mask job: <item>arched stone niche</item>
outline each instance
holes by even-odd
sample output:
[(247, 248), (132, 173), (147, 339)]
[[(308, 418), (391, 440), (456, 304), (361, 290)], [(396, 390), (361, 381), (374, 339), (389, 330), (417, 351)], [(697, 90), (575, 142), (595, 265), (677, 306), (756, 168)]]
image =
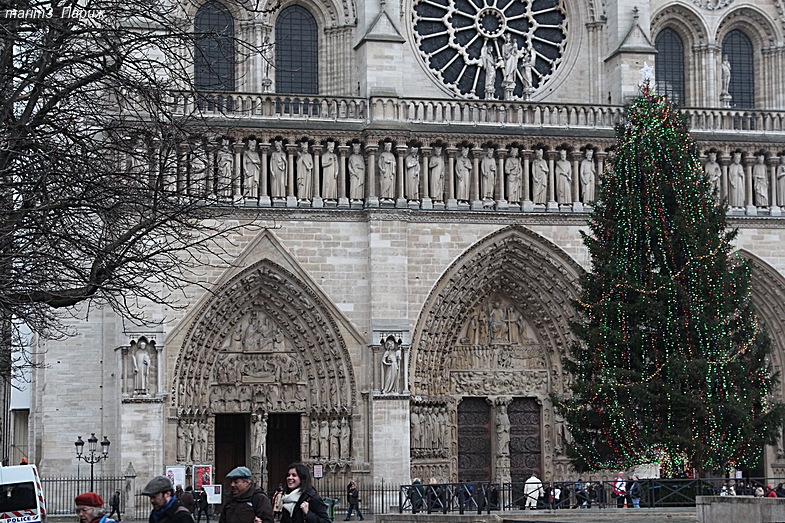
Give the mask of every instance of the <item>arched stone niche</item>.
[[(564, 394), (569, 384), (569, 376), (562, 370), (561, 359), (568, 345), (577, 340), (568, 327), (576, 315), (571, 303), (579, 298), (578, 279), (583, 269), (555, 245), (525, 228), (515, 225), (492, 234), (463, 255), (445, 272), (426, 302), (413, 337), (411, 378), (413, 415), (423, 427), (449, 422), (449, 438), (441, 434), (414, 449), (412, 470), (420, 475), (441, 474), (448, 468), (450, 479), (457, 479), (456, 409), (462, 397), (487, 397), (492, 404), (490, 427), (494, 438), (507, 437), (505, 430), (499, 430), (500, 403), (493, 398), (534, 398), (540, 409), (543, 472), (551, 477), (571, 473), (561, 441), (567, 436), (563, 421), (556, 418), (549, 397), (550, 393)], [(494, 444), (495, 477), (504, 477), (511, 466), (505, 443)], [(412, 442), (422, 441), (424, 436), (413, 429)]]

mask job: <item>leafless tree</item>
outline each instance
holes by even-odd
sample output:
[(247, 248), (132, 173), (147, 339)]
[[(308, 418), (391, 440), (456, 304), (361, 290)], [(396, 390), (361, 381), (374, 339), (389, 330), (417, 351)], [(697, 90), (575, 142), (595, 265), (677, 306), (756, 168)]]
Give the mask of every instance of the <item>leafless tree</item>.
[[(136, 319), (140, 300), (159, 304), (171, 302), (171, 294), (196, 277), (193, 269), (223, 254), (220, 247), (236, 228), (249, 225), (225, 220), (237, 202), (236, 180), (219, 179), (212, 151), (221, 144), (220, 134), (200, 112), (201, 104), (183, 105), (181, 92), (195, 92), (192, 77), (195, 51), (213, 41), (210, 34), (196, 34), (189, 14), (196, 10), (178, 2), (151, 0), (6, 0), (0, 4), (0, 374), (4, 385), (0, 408), (8, 414), (9, 383), (20, 362), (12, 361), (12, 349), (19, 344), (18, 326), (26, 326), (42, 338), (67, 335), (60, 319), (74, 305), (96, 302)], [(235, 39), (231, 50), (239, 54), (263, 51)], [(8, 449), (8, 419), (3, 415), (2, 447)]]

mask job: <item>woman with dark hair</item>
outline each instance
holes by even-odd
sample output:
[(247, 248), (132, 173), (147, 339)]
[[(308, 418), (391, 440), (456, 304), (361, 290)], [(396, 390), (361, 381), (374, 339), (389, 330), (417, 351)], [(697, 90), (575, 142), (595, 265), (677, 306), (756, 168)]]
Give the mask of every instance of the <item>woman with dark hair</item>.
[(302, 463), (293, 463), (288, 468), (285, 493), (283, 497), (283, 507), (281, 523), (332, 523), (329, 517), (326, 504), (313, 488), (309, 469)]

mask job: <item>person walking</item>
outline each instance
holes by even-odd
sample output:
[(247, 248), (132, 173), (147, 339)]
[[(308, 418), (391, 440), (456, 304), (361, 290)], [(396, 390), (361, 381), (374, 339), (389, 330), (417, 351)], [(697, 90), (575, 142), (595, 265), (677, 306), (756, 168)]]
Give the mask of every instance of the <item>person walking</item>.
[(302, 463), (293, 463), (288, 468), (286, 479), (286, 487), (283, 499), (283, 507), (281, 523), (332, 523), (329, 517), (326, 504), (312, 485), (312, 481), (308, 467)]
[(165, 476), (160, 475), (155, 477), (149, 481), (142, 491), (141, 494), (149, 497), (152, 509), (147, 523), (193, 523), (193, 519), (188, 509), (181, 505), (174, 494), (174, 488), (171, 481)]
[(104, 503), (103, 499), (98, 494), (91, 492), (86, 492), (75, 497), (75, 511), (79, 519), (79, 523), (117, 523), (112, 519), (107, 516), (103, 507)]
[(121, 495), (120, 490), (116, 490), (112, 497), (110, 501), (110, 505), (111, 511), (107, 517), (110, 518), (116, 513), (119, 520), (121, 516), (120, 511), (120, 501)]
[(530, 478), (525, 481), (524, 486), (525, 508), (528, 509), (536, 509), (538, 504), (538, 500), (543, 493), (543, 488), (541, 480), (537, 476), (535, 472), (532, 472)]
[(613, 493), (616, 498), (617, 504), (617, 508), (625, 508), (624, 505), (626, 505), (626, 482), (623, 473), (619, 472), (613, 483)]
[(235, 468), (225, 477), (231, 481), (231, 497), (224, 506), (221, 512), (219, 523), (255, 523), (257, 518), (263, 523), (274, 523), (272, 504), (266, 494), (253, 482), (251, 471), (247, 467), (241, 466)]
[(365, 520), (359, 507), (360, 500), (359, 496), (359, 492), (354, 481), (350, 481), (347, 487), (347, 495), (348, 511), (346, 517), (344, 521), (349, 521), (351, 518), (352, 512), (356, 510), (359, 520), (361, 521)]
[(629, 489), (629, 493), (630, 499), (634, 508), (640, 508), (640, 502), (642, 495), (642, 489), (637, 475), (632, 475), (632, 483)]
[(187, 486), (183, 492), (178, 496), (178, 499), (183, 506), (185, 507), (193, 514), (195, 510), (195, 498), (193, 494), (193, 490), (191, 486)]
[(201, 516), (204, 515), (206, 519), (206, 523), (210, 523), (209, 505), (206, 492), (203, 489), (195, 491), (195, 519), (196, 523), (200, 523)]

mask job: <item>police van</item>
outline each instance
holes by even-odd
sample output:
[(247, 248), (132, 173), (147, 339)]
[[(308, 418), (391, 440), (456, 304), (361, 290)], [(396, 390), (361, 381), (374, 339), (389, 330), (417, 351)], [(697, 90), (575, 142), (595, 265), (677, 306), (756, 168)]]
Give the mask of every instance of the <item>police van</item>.
[(46, 522), (46, 511), (44, 498), (41, 486), (41, 482), (37, 469), (34, 465), (21, 465), (5, 467), (0, 466), (0, 523), (21, 523)]

